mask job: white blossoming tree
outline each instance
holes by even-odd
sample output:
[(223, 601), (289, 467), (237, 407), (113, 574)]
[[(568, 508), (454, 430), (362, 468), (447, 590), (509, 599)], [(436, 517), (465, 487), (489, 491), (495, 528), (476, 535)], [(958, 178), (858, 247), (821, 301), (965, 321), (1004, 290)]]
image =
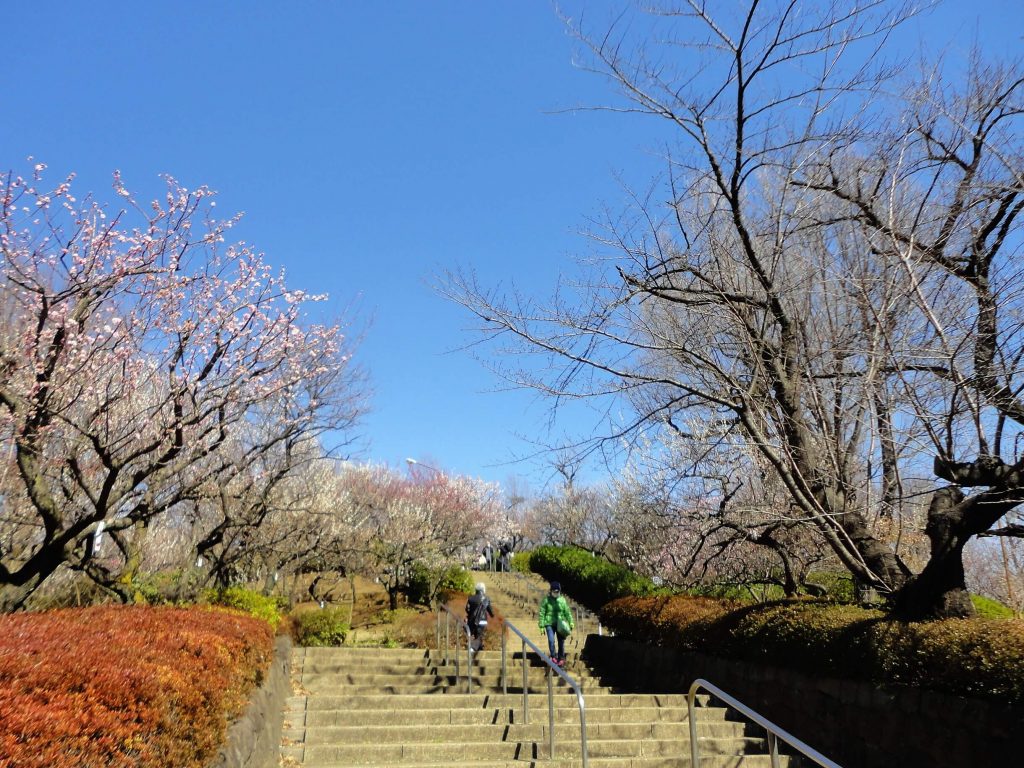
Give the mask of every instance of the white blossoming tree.
[[(134, 567), (133, 543), (151, 522), (186, 511), (208, 497), (211, 487), (228, 488), (274, 451), (282, 452), (301, 435), (314, 434), (353, 413), (344, 384), (350, 356), (340, 327), (302, 322), (303, 306), (319, 298), (289, 289), (257, 252), (243, 243), (228, 245), (225, 238), (237, 219), (215, 219), (210, 189), (189, 190), (167, 177), (165, 197), (145, 208), (135, 202), (115, 174), (116, 208), (73, 196), (71, 176), (51, 189), (44, 184), (41, 164), (26, 178), (9, 173), (0, 188), (0, 310), (5, 315), (0, 341), (0, 484), (0, 609), (20, 607), (35, 589), (65, 563), (114, 585), (125, 580), (121, 570)], [(92, 556), (100, 532), (113, 538), (122, 556), (104, 559)], [(251, 428), (255, 420), (272, 426)]]

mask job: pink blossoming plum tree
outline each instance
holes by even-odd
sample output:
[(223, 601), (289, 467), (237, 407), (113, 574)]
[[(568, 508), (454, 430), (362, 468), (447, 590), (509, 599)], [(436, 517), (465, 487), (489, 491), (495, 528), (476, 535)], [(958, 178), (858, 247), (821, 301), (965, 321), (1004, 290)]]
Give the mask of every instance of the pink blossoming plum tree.
[(391, 607), (396, 609), (400, 592), (407, 586), (412, 565), (416, 563), (437, 567), (455, 562), (460, 554), (472, 549), (502, 522), (498, 488), (476, 479), (432, 471), (427, 473), (414, 470), (411, 477), (405, 477), (387, 467), (376, 465), (350, 467), (343, 475), (344, 494), (338, 500), (339, 513), (363, 519), (358, 528), (362, 535), (364, 567), (379, 579), (388, 591)]
[[(21, 607), (33, 590), (65, 563), (112, 585), (131, 577), (134, 543), (150, 524), (209, 499), (211, 488), (232, 488), (232, 481), (253, 472), (273, 453), (285, 457), (261, 471), (286, 472), (289, 451), (300, 435), (310, 436), (351, 417), (354, 409), (345, 386), (350, 354), (339, 326), (304, 322), (302, 307), (321, 298), (290, 289), (250, 245), (225, 243), (236, 218), (216, 219), (210, 189), (189, 190), (167, 177), (165, 197), (146, 207), (137, 204), (115, 174), (116, 208), (72, 194), (72, 177), (47, 188), (39, 164), (28, 178), (9, 173), (0, 189), (0, 306), (4, 319), (0, 345), (0, 442), (3, 446), (0, 533), (0, 609)], [(107, 565), (92, 553), (100, 531), (113, 539), (123, 555)]]

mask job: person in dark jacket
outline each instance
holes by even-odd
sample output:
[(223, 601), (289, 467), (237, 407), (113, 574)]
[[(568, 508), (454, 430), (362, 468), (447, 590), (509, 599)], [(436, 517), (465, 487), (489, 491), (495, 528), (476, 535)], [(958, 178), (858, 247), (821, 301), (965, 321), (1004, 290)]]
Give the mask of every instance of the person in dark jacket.
[(484, 583), (480, 582), (475, 585), (475, 592), (467, 601), (466, 607), (467, 621), (472, 639), (471, 644), (471, 651), (476, 652), (484, 649), (484, 641), (488, 617), (494, 617), (494, 612), (490, 601), (486, 594), (486, 587)]

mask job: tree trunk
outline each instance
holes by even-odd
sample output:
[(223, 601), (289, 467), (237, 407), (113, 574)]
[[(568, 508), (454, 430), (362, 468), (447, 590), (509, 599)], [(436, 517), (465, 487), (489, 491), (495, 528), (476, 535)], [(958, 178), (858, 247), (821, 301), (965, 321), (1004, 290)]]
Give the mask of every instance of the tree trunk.
[[(882, 593), (887, 595), (898, 592), (905, 586), (911, 576), (911, 571), (902, 560), (890, 548), (875, 537), (861, 512), (851, 509), (845, 509), (845, 503), (841, 503), (831, 493), (830, 504), (827, 508), (846, 511), (836, 516), (836, 521), (844, 534), (841, 544), (843, 551), (837, 550), (833, 544), (833, 549), (855, 577), (860, 579)], [(862, 562), (862, 568), (851, 567), (847, 561), (854, 553)]]
[(0, 612), (6, 613), (21, 609), (34, 591), (40, 587), (42, 583), (54, 573), (66, 559), (65, 548), (66, 543), (64, 539), (46, 541), (28, 560), (12, 570), (3, 569), (4, 580), (0, 582)]
[(43, 580), (40, 576), (19, 585), (11, 584), (6, 584), (0, 585), (0, 613), (8, 613), (16, 611), (24, 607), (24, 605), (33, 592)]
[(936, 491), (929, 506), (928, 521), (925, 531), (931, 541), (931, 556), (925, 569), (896, 594), (895, 612), (900, 618), (911, 620), (966, 617), (974, 616), (975, 611), (966, 586), (962, 556), (963, 548), (971, 536), (963, 534), (963, 513), (959, 506), (966, 497), (957, 486), (947, 486)]

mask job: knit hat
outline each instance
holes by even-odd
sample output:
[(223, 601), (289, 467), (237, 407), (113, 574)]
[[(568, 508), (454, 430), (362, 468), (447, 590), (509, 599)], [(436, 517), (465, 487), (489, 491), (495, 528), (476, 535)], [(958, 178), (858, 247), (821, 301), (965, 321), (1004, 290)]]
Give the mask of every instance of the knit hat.
[(561, 591), (560, 582), (556, 581), (552, 581), (549, 585), (550, 591)]

